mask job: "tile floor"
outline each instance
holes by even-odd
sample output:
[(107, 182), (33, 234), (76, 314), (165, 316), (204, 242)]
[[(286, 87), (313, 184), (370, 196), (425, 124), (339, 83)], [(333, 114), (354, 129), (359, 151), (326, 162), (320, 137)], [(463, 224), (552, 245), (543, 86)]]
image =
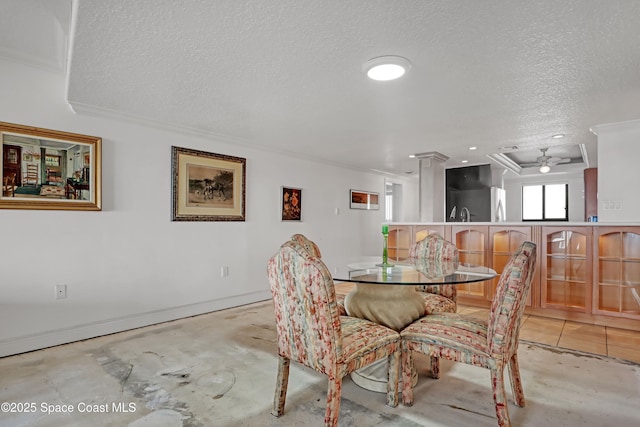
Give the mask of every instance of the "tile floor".
[[(520, 333), (520, 339), (549, 345), (618, 358), (640, 363), (640, 332), (563, 320), (542, 317), (525, 314)], [(466, 314), (486, 318), (489, 309), (466, 306), (458, 306), (458, 312)]]
[[(542, 317), (525, 314), (520, 333), (520, 339), (544, 344), (559, 347), (628, 360), (640, 364), (640, 332), (563, 320)], [(488, 315), (488, 309), (477, 307), (458, 305), (458, 312), (486, 319)], [(336, 283), (336, 291), (340, 294), (346, 294), (352, 289), (353, 284), (343, 283)]]

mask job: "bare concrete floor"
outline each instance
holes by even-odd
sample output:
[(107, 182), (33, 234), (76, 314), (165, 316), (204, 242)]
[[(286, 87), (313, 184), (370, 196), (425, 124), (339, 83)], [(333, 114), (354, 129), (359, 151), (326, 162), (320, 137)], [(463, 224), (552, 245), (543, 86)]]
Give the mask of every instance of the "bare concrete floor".
[[(308, 426), (322, 425), (326, 396), (326, 377), (293, 362), (284, 417), (276, 418), (270, 414), (277, 370), (275, 332), (272, 303), (268, 301), (15, 356), (0, 359), (0, 402), (4, 402), (0, 416), (0, 426)], [(527, 405), (523, 409), (515, 406), (509, 393), (509, 408), (513, 426), (640, 426), (640, 365), (620, 359), (523, 341), (518, 349)], [(428, 378), (426, 359), (417, 356), (419, 381), (416, 387), (414, 407), (386, 407), (384, 395), (361, 389), (347, 377), (344, 381), (340, 419), (340, 426), (496, 426), (488, 370), (442, 361), (441, 379)]]

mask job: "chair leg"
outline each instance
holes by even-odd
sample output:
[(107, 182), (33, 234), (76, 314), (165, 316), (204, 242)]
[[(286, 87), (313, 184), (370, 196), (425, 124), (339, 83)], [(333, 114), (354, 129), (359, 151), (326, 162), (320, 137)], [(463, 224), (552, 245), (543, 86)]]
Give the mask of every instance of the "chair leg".
[(510, 380), (515, 402), (518, 406), (523, 407), (525, 406), (525, 399), (519, 369), (519, 365), (517, 357), (517, 354), (514, 354), (509, 361)]
[(430, 359), (430, 364), (431, 366), (430, 370), (431, 374), (431, 377), (435, 379), (439, 379), (440, 377), (439, 361), (439, 357), (435, 356), (431, 356)]
[(388, 357), (388, 372), (387, 395), (387, 405), (393, 407), (397, 407), (398, 403), (398, 390), (399, 376), (400, 372), (401, 352), (399, 348), (398, 350)]
[(290, 362), (289, 359), (279, 355), (278, 372), (272, 414), (277, 417), (283, 416), (287, 390)]
[(510, 427), (510, 420), (504, 384), (504, 365), (499, 364), (495, 369), (491, 369), (491, 382), (493, 390), (493, 394), (497, 419), (499, 427)]
[(339, 414), (341, 399), (342, 378), (333, 378), (329, 377), (328, 383), (327, 402), (325, 416), (325, 427), (336, 427), (338, 423)]
[(413, 367), (412, 352), (408, 348), (404, 340), (402, 343), (402, 364), (401, 362), (402, 380), (403, 385), (402, 388), (402, 401), (403, 405), (408, 406), (412, 406), (414, 397), (413, 396)]

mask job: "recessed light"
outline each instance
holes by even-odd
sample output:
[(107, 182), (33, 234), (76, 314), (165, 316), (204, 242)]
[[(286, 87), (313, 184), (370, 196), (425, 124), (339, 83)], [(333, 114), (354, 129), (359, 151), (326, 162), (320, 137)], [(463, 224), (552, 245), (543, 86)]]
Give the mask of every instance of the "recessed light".
[(563, 134), (555, 134), (551, 136), (551, 138), (556, 139), (560, 139), (565, 137), (565, 135)]
[(473, 146), (469, 147), (469, 150), (475, 150), (478, 148), (476, 146)]
[(368, 77), (377, 81), (385, 81), (394, 80), (403, 76), (411, 67), (411, 63), (405, 58), (397, 56), (382, 56), (368, 60), (363, 66), (363, 71), (367, 73)]
[(415, 158), (417, 156), (415, 154), (411, 154), (407, 157), (411, 158)]
[(467, 163), (468, 163), (468, 160), (462, 160), (461, 163), (464, 163), (462, 164)]

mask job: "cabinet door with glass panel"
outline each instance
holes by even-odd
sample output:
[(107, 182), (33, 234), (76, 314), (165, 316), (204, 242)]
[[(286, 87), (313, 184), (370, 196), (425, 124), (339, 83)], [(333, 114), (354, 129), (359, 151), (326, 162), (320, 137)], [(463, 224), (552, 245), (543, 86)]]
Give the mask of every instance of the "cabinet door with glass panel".
[[(496, 271), (498, 276), (492, 280), (488, 296), (492, 298), (505, 266), (513, 255), (524, 241), (531, 241), (531, 227), (509, 226), (510, 227), (489, 226), (489, 235), (491, 259), (491, 263), (490, 267)], [(532, 296), (539, 287), (537, 277), (534, 277), (534, 282), (532, 283), (531, 290), (527, 299), (527, 305), (531, 306), (533, 302)]]
[[(451, 226), (451, 240), (457, 247), (461, 264), (478, 265), (487, 266), (488, 240), (488, 226)], [(486, 301), (490, 299), (490, 284), (486, 281), (473, 283), (463, 284), (458, 285), (457, 289), (457, 293), (459, 297)]]
[(594, 313), (631, 318), (640, 320), (640, 227), (596, 227), (596, 247), (598, 259), (594, 267), (594, 276), (596, 280), (594, 292)]
[(388, 248), (388, 259), (395, 261), (406, 261), (409, 256), (409, 250), (412, 243), (412, 226), (408, 225), (389, 225)]
[(591, 309), (592, 239), (592, 227), (543, 227), (542, 231), (541, 276), (541, 307), (546, 308), (555, 308), (567, 311), (590, 313)]
[(413, 243), (416, 243), (422, 240), (427, 236), (432, 234), (436, 234), (446, 239), (447, 237), (445, 231), (445, 225), (414, 225), (413, 228)]

